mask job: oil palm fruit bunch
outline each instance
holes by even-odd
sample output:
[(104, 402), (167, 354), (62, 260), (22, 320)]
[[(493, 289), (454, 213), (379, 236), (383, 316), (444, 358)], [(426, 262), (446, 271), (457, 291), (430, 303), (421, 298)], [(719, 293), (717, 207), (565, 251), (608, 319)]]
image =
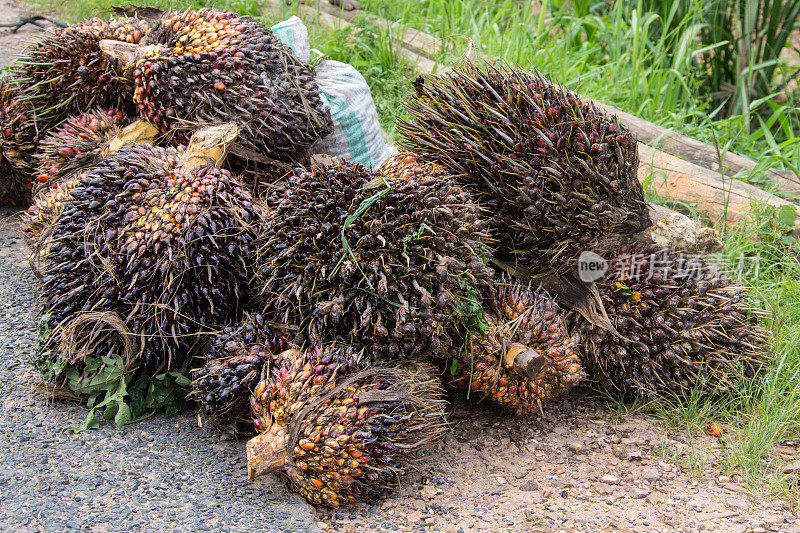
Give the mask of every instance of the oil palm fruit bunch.
[(545, 290), (533, 288), (530, 284), (517, 280), (502, 279), (498, 284), (486, 287), (483, 296), (483, 310), (477, 318), (478, 323), (468, 333), (467, 341), (451, 362), (449, 384), (455, 388), (469, 393), (471, 399), (485, 400), (519, 417), (542, 410), (542, 402), (551, 399), (587, 377), (580, 362), (577, 348), (567, 330), (564, 312)]
[[(160, 148), (147, 144), (128, 144), (81, 177), (71, 191), (71, 200), (62, 207), (44, 259), (43, 286), (46, 310), (59, 333), (75, 331), (70, 322), (90, 316), (114, 316), (124, 327), (123, 340), (137, 343), (136, 354), (144, 370), (173, 369), (217, 328), (235, 318), (248, 294), (249, 251), (255, 237), (254, 226), (262, 212), (228, 173), (208, 161), (219, 161), (237, 131), (223, 126), (198, 132), (187, 149)], [(77, 353), (106, 354), (110, 347), (103, 343), (88, 345), (76, 339), (67, 344), (80, 347)]]
[(395, 366), (367, 365), (348, 348), (326, 348), (316, 347), (288, 360), (267, 379), (257, 384), (252, 401), (254, 422), (261, 434), (249, 441), (247, 447), (249, 479), (270, 472), (280, 472), (290, 486), (312, 504), (332, 507), (379, 498), (395, 485), (416, 453), (439, 438), (445, 429), (444, 409), (446, 404), (434, 368), (422, 363)]
[(106, 20), (95, 18), (57, 30), (31, 46), (16, 60), (11, 75), (22, 90), (22, 96), (34, 110), (39, 131), (44, 132), (60, 123), (67, 118), (97, 108), (113, 108), (132, 113), (135, 109), (132, 104), (133, 84), (121, 74), (100, 48), (100, 41), (107, 40), (136, 44), (142, 41), (150, 31), (147, 22), (134, 17), (122, 17)]
[(653, 244), (636, 243), (621, 246), (603, 254), (609, 262), (611, 274), (597, 284), (601, 297), (612, 323), (619, 335), (593, 325), (575, 312), (572, 316), (572, 333), (582, 349), (584, 363), (590, 376), (609, 389), (639, 394), (691, 391), (695, 386), (710, 392), (729, 389), (740, 375), (752, 375), (766, 359), (769, 349), (768, 335), (758, 324), (758, 318), (765, 313), (754, 306), (744, 288), (722, 274), (720, 268), (699, 258), (690, 258)]
[(441, 76), (415, 80), (415, 91), (404, 104), (411, 118), (398, 122), (401, 145), (426, 160), (441, 165), (472, 190), (492, 220), (491, 233), (497, 241), (497, 255), (505, 260), (517, 260), (537, 277), (574, 271), (581, 252), (641, 231), (650, 224), (642, 188), (637, 179), (638, 156), (635, 139), (622, 125), (573, 93), (547, 80), (539, 74), (485, 65), (484, 69), (468, 62)]
[(204, 412), (220, 421), (249, 420), (250, 406), (249, 400), (254, 386), (257, 382), (266, 377), (270, 363), (290, 347), (289, 338), (269, 325), (262, 315), (257, 314), (249, 317), (239, 324), (226, 326), (220, 334), (214, 338), (205, 355), (206, 359), (202, 367), (193, 372), (193, 396), (201, 405)]
[(20, 97), (20, 90), (11, 80), (9, 76), (3, 76), (0, 80), (0, 206), (19, 206), (26, 205), (30, 202), (32, 186), (31, 175), (33, 171), (32, 160), (38, 137), (37, 128), (30, 107)]
[(173, 134), (179, 142), (184, 142), (197, 126), (233, 121), (243, 128), (233, 152), (247, 158), (293, 162), (306, 153), (312, 144), (332, 131), (332, 120), (311, 72), (269, 29), (252, 19), (228, 12), (204, 8), (180, 13), (171, 12), (164, 15), (154, 28), (143, 48), (117, 45), (105, 51), (132, 70), (135, 86), (134, 99), (141, 113), (164, 132)]
[(298, 346), (338, 341), (363, 347), (369, 359), (446, 355), (450, 343), (448, 328), (453, 325), (469, 286), (485, 282), (491, 273), (481, 260), (485, 224), (478, 216), (478, 210), (469, 195), (439, 174), (427, 174), (407, 181), (357, 166), (336, 161), (299, 172), (274, 189), (267, 201), (270, 210), (259, 237), (256, 276), (265, 317), (286, 327), (299, 329)]

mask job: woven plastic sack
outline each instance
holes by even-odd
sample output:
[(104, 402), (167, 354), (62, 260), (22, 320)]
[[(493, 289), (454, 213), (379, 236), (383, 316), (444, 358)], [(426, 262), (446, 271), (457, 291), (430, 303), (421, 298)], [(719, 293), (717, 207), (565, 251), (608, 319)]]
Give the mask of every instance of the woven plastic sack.
[[(375, 169), (398, 151), (385, 142), (369, 87), (362, 75), (352, 65), (332, 60), (323, 60), (315, 69), (316, 80), (324, 100), (331, 112), (334, 130), (330, 135), (319, 140), (312, 148), (312, 153), (330, 155)], [(288, 45), (301, 61), (308, 63), (311, 51), (307, 28), (298, 17), (294, 16), (275, 25), (271, 29), (281, 41)]]

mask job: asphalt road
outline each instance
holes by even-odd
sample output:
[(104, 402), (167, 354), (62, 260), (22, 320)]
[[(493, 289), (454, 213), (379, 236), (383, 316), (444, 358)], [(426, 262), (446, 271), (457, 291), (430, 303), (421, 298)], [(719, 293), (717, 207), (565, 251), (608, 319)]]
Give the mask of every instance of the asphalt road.
[(63, 426), (84, 419), (87, 409), (64, 401), (49, 402), (31, 389), (37, 375), (27, 362), (35, 344), (36, 282), (24, 258), (23, 244), (17, 234), (14, 212), (0, 209), (0, 531), (25, 531), (318, 531), (313, 509), (299, 497), (288, 492), (279, 478), (265, 475), (250, 483), (246, 479), (245, 441), (223, 440), (215, 430), (198, 427), (194, 408), (170, 418), (159, 415), (119, 430), (111, 424), (79, 435), (61, 433)]

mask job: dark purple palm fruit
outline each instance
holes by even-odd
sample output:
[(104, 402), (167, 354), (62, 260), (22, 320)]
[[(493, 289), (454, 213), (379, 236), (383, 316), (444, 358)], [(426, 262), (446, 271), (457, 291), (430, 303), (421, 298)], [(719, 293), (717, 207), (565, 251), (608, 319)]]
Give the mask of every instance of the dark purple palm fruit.
[(206, 353), (203, 366), (193, 371), (192, 395), (201, 405), (204, 412), (221, 422), (241, 420), (249, 420), (249, 399), (253, 388), (257, 382), (268, 375), (269, 365), (290, 347), (289, 338), (269, 325), (262, 315), (256, 314), (248, 317), (242, 322), (234, 326), (226, 326), (220, 334), (214, 338)]
[(485, 283), (492, 274), (482, 259), (487, 236), (478, 209), (464, 190), (450, 182), (445, 174), (428, 168), (417, 175), (415, 163), (406, 163), (412, 171), (405, 175), (396, 165), (389, 171), (371, 171), (361, 166), (337, 162), (303, 170), (273, 190), (267, 201), (269, 210), (259, 237), (256, 282), (261, 293), (263, 314), (274, 322), (298, 330), (298, 344), (308, 345), (337, 342), (364, 348), (366, 356), (374, 360), (419, 357), (446, 357), (450, 352), (451, 334), (470, 286)]

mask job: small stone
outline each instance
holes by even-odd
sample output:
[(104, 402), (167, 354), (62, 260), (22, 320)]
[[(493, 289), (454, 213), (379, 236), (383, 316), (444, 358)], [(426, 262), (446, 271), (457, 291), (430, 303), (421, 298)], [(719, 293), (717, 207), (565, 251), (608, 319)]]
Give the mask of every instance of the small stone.
[(433, 486), (433, 485), (425, 484), (420, 491), (421, 496), (428, 499), (431, 499), (442, 492), (441, 490)]
[(731, 477), (722, 475), (718, 477), (718, 482), (721, 484), (730, 483), (731, 481)]
[(584, 446), (580, 443), (576, 442), (573, 442), (569, 443), (568, 448), (571, 452), (577, 455), (582, 454), (585, 450)]
[(435, 519), (434, 518), (434, 517), (429, 516), (424, 519), (424, 523), (429, 526), (434, 524)]
[(408, 521), (413, 523), (414, 522), (418, 522), (420, 521), (422, 516), (421, 512), (417, 511), (416, 511), (409, 513), (407, 516)]
[(785, 466), (783, 470), (784, 473), (789, 474), (797, 472), (800, 472), (800, 460), (798, 461), (794, 461)]
[(643, 453), (640, 449), (636, 448), (631, 449), (627, 450), (626, 455), (629, 460), (634, 461), (641, 460), (643, 457)]
[(528, 480), (520, 486), (520, 490), (523, 491), (529, 492), (538, 490), (539, 488), (538, 482), (534, 480)]
[(508, 482), (506, 478), (502, 476), (496, 476), (496, 478), (495, 479), (498, 484), (507, 484)]
[(329, 527), (329, 526), (327, 523), (323, 522), (317, 522), (317, 526), (323, 531), (328, 531)]
[(725, 503), (729, 506), (739, 509), (748, 509), (749, 507), (747, 502), (738, 498), (730, 497), (725, 499)]
[(638, 489), (634, 489), (630, 495), (631, 499), (643, 499), (647, 497), (650, 493), (651, 492), (645, 489), (637, 488)]
[(761, 527), (755, 527), (751, 529), (752, 533), (766, 533), (767, 530), (765, 528)]
[(661, 476), (660, 472), (654, 468), (648, 468), (643, 470), (642, 475), (643, 479), (647, 481), (652, 482), (659, 480)]
[(566, 473), (566, 469), (563, 467), (559, 467), (554, 470), (554, 474), (559, 475)]
[(620, 483), (622, 480), (618, 477), (614, 475), (610, 474), (606, 474), (601, 477), (600, 481), (607, 484), (611, 484), (615, 485)]

